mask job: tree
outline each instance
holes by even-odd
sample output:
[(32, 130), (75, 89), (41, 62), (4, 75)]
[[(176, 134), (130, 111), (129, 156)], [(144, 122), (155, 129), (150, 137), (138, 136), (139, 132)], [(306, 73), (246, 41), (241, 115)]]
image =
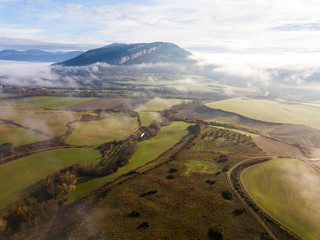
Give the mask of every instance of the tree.
[(67, 170), (60, 175), (54, 177), (52, 176), (48, 177), (45, 182), (46, 189), (48, 193), (52, 195), (52, 198), (58, 197), (66, 200), (69, 198), (70, 192), (76, 189), (77, 179), (76, 175)]

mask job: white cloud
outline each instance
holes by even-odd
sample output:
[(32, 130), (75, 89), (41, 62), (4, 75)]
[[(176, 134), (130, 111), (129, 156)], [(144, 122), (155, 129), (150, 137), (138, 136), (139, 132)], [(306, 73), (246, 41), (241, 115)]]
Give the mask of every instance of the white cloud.
[(64, 8), (63, 14), (64, 13), (66, 15), (70, 16), (78, 14), (81, 14), (81, 10), (83, 7), (83, 5), (77, 4), (66, 4)]

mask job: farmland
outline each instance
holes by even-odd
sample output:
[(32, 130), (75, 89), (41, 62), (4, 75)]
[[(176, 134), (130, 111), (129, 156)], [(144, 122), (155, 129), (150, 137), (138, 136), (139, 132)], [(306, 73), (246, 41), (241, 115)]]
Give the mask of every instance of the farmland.
[(132, 117), (119, 117), (117, 118), (109, 118), (97, 121), (83, 122), (76, 122), (70, 125), (74, 129), (72, 135), (67, 139), (67, 143), (75, 145), (97, 145), (119, 139), (128, 135), (135, 129), (139, 126), (136, 118)]
[(166, 151), (179, 141), (187, 132), (186, 128), (191, 125), (183, 122), (175, 122), (170, 125), (161, 128), (156, 137), (138, 143), (136, 150), (132, 158), (130, 159), (128, 164), (123, 167), (119, 168), (117, 172), (106, 176), (93, 179), (83, 183), (79, 184), (77, 189), (74, 194), (74, 196), (84, 196), (88, 194), (92, 191), (102, 186), (107, 182), (112, 180), (116, 178), (155, 159), (161, 154)]
[(4, 209), (10, 205), (26, 196), (37, 188), (37, 183), (56, 171), (70, 166), (77, 163), (81, 164), (90, 163), (90, 162), (95, 163), (99, 162), (101, 156), (98, 150), (84, 148), (82, 149), (69, 149), (55, 150), (39, 153), (4, 164), (0, 165), (0, 182), (6, 184), (0, 184), (0, 210)]
[(161, 119), (160, 115), (158, 114), (160, 113), (154, 112), (140, 112), (140, 114), (142, 121), (143, 125), (147, 126), (151, 124), (153, 120), (160, 121)]
[(319, 108), (317, 107), (304, 104), (294, 103), (288, 103), (283, 101), (269, 100), (256, 99), (246, 98), (233, 98), (225, 100), (206, 104), (208, 107), (227, 111), (232, 112), (254, 119), (264, 121), (277, 123), (281, 123), (300, 124), (309, 126), (320, 130), (320, 115)]
[(7, 120), (17, 123), (25, 127), (40, 131), (47, 135), (58, 136), (62, 135), (66, 130), (65, 124), (71, 121), (78, 119), (82, 116), (83, 112), (74, 112), (62, 110), (45, 110), (41, 108), (33, 108), (10, 106), (0, 106), (1, 118)]
[(94, 98), (89, 98), (69, 97), (50, 97), (43, 96), (39, 97), (32, 97), (19, 99), (12, 101), (14, 100), (6, 101), (2, 102), (2, 105), (10, 105), (22, 107), (41, 108), (57, 109), (61, 108), (65, 108), (72, 105), (78, 104), (92, 100), (96, 99)]
[(178, 99), (168, 99), (154, 98), (147, 102), (143, 105), (135, 109), (135, 110), (139, 112), (144, 111), (161, 111), (167, 109), (169, 109), (171, 106), (185, 102), (189, 101), (188, 100)]
[(320, 209), (319, 204), (314, 204), (319, 201), (320, 193), (319, 188), (314, 187), (320, 185), (320, 175), (312, 168), (299, 160), (284, 158), (276, 158), (267, 162), (252, 166), (244, 170), (241, 174), (241, 181), (246, 191), (257, 204), (261, 208), (280, 223), (305, 240), (315, 240), (320, 238), (320, 231), (319, 227), (320, 217)]
[(14, 145), (12, 146), (17, 146), (36, 142), (44, 140), (48, 139), (47, 138), (47, 137), (37, 132), (27, 129), (4, 123), (0, 123), (0, 144), (7, 143), (11, 143)]

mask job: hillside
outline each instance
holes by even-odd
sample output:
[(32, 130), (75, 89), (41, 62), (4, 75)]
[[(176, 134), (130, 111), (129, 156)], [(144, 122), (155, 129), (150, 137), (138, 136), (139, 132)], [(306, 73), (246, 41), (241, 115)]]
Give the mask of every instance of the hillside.
[(153, 43), (120, 44), (114, 43), (101, 48), (90, 50), (84, 53), (79, 56), (64, 62), (58, 64), (58, 65), (69, 66), (80, 66), (92, 64), (98, 62), (102, 62), (114, 65), (128, 65), (146, 63), (172, 62), (181, 63), (194, 62), (187, 57), (192, 54), (172, 43), (158, 42)]
[(22, 61), (35, 62), (54, 62), (65, 61), (69, 59), (73, 58), (83, 53), (82, 51), (78, 51), (64, 52), (66, 53), (60, 52), (51, 52), (39, 50), (28, 50), (24, 51), (10, 50), (2, 50), (4, 51), (0, 51), (0, 60)]

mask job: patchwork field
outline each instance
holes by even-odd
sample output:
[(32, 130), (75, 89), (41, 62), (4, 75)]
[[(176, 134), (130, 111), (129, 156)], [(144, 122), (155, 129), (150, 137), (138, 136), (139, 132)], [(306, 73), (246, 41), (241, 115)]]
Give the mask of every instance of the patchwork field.
[(14, 147), (16, 146), (33, 143), (35, 142), (42, 141), (47, 139), (47, 137), (41, 134), (31, 130), (18, 127), (14, 125), (4, 123), (0, 121), (0, 144), (7, 143), (12, 143)]
[(43, 96), (39, 97), (31, 97), (12, 100), (10, 100), (2, 102), (2, 105), (10, 105), (23, 107), (40, 108), (45, 108), (54, 109), (65, 108), (69, 106), (92, 100), (97, 98), (90, 98), (70, 97), (58, 97)]
[(150, 88), (161, 87), (174, 88), (182, 92), (191, 92), (195, 91), (200, 92), (205, 92), (224, 93), (229, 91), (236, 92), (254, 92), (255, 90), (251, 88), (238, 87), (222, 84), (212, 79), (207, 78), (199, 76), (190, 76), (186, 75), (179, 78), (171, 78), (167, 80), (163, 80), (163, 77), (158, 78), (156, 77), (148, 76), (143, 79), (140, 78), (135, 80), (129, 80), (113, 81), (114, 84), (118, 84), (132, 86), (137, 86), (141, 87)]
[(143, 105), (135, 109), (135, 111), (141, 112), (142, 111), (162, 111), (166, 109), (170, 109), (173, 105), (179, 104), (184, 102), (188, 102), (190, 100), (176, 99), (168, 99), (154, 98), (147, 102)]
[(143, 141), (138, 143), (136, 150), (132, 158), (130, 159), (128, 164), (123, 167), (119, 168), (115, 173), (105, 176), (106, 177), (95, 178), (86, 182), (80, 183), (77, 188), (71, 199), (71, 201), (75, 200), (77, 195), (80, 196), (84, 196), (97, 189), (103, 185), (107, 182), (112, 180), (120, 176), (153, 160), (176, 144), (181, 138), (187, 134), (186, 128), (191, 125), (183, 122), (173, 122), (171, 125), (163, 127), (161, 129), (155, 137), (151, 139)]
[(320, 239), (320, 230), (319, 226), (320, 218), (320, 204), (319, 206), (320, 191), (318, 187), (320, 183), (320, 176), (316, 171), (306, 164), (301, 161), (296, 159), (280, 158), (276, 158), (267, 162), (252, 166), (244, 170), (241, 174), (241, 181), (245, 189), (250, 196), (257, 204), (261, 208), (280, 223), (305, 240), (315, 240)]
[(234, 98), (205, 104), (208, 106), (208, 107), (233, 112), (253, 119), (270, 122), (279, 123), (283, 123), (300, 124), (310, 126), (317, 129), (320, 129), (320, 111), (318, 107), (307, 105), (295, 103), (289, 103), (281, 101), (244, 98)]
[(84, 121), (72, 123), (71, 126), (74, 129), (72, 134), (68, 138), (66, 142), (70, 144), (77, 145), (97, 145), (122, 138), (130, 134), (133, 130), (137, 128), (139, 124), (136, 118), (132, 117), (120, 117), (116, 118), (110, 118), (97, 121), (83, 122)]
[(117, 97), (113, 98), (109, 98), (97, 99), (77, 104), (68, 107), (69, 109), (76, 110), (91, 110), (106, 109), (127, 110), (132, 110), (138, 107), (148, 101), (150, 99), (144, 98), (130, 98)]
[[(179, 152), (172, 160), (149, 170), (141, 174), (133, 174), (132, 178), (106, 186), (69, 208), (64, 216), (69, 216), (76, 211), (78, 215), (66, 222), (61, 219), (56, 219), (52, 225), (41, 227), (39, 235), (49, 233), (52, 239), (59, 239), (63, 238), (84, 240), (93, 239), (200, 239), (253, 240), (264, 239), (261, 236), (265, 231), (261, 225), (252, 215), (249, 211), (243, 210), (244, 206), (231, 192), (224, 173), (216, 174), (216, 166), (221, 169), (242, 160), (234, 154), (229, 155), (227, 161), (220, 163), (220, 154), (213, 154), (209, 152), (196, 151), (187, 148)], [(221, 235), (213, 233), (209, 229), (216, 229), (219, 228)], [(222, 193), (231, 193), (231, 198), (226, 199)], [(142, 225), (147, 227), (138, 227)]]
[(76, 112), (60, 110), (46, 110), (39, 108), (33, 108), (10, 106), (0, 106), (1, 119), (9, 120), (19, 124), (25, 127), (33, 129), (38, 130), (48, 135), (59, 136), (63, 134), (66, 130), (65, 124), (76, 119), (80, 119), (83, 113), (81, 112)]
[(0, 165), (0, 211), (24, 197), (31, 192), (37, 189), (37, 183), (46, 178), (46, 176), (53, 173), (58, 170), (72, 165), (77, 163), (81, 164), (88, 163), (99, 163), (101, 155), (99, 151), (97, 150), (85, 148), (81, 149), (70, 149), (54, 150), (35, 154), (10, 162)]

